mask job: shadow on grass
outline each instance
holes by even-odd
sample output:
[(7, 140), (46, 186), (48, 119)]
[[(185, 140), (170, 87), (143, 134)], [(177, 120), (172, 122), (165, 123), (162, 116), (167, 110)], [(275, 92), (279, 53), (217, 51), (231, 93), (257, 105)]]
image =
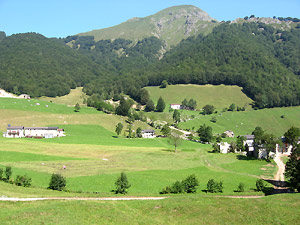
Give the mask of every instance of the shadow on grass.
[(239, 160), (256, 160), (258, 159), (252, 156), (237, 155), (236, 158)]
[[(163, 149), (160, 151), (169, 152), (175, 152), (175, 150), (171, 149)], [(179, 151), (178, 149), (177, 152)]]
[(119, 138), (119, 136), (111, 136), (114, 138)]

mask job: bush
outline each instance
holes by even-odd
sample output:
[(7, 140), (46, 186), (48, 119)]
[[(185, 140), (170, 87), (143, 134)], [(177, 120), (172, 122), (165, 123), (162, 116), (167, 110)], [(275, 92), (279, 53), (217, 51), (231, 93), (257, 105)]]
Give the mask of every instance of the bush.
[(123, 171), (120, 176), (115, 183), (116, 187), (116, 190), (113, 191), (117, 194), (121, 193), (119, 194), (125, 194), (127, 193), (127, 189), (131, 187), (131, 186), (128, 181), (127, 178), (126, 174)]
[(61, 191), (65, 188), (66, 184), (66, 180), (62, 175), (58, 174), (52, 174), (51, 179), (49, 185), (49, 189)]
[(244, 192), (245, 191), (245, 187), (244, 183), (240, 183), (237, 188), (237, 192)]
[(170, 193), (175, 193), (173, 194), (182, 193), (184, 192), (184, 188), (182, 182), (178, 181), (177, 181), (174, 183), (173, 184), (170, 189)]
[(263, 179), (257, 179), (256, 182), (256, 191), (263, 191), (265, 188), (265, 184)]
[(23, 176), (17, 175), (15, 182), (15, 183), (17, 186), (30, 187), (31, 185), (31, 183), (32, 179), (26, 175)]
[(196, 186), (200, 185), (199, 184), (199, 183), (195, 175), (194, 174), (189, 176), (184, 180), (183, 179), (182, 184), (183, 188), (186, 193), (195, 193), (196, 191)]
[(12, 170), (10, 166), (7, 166), (5, 170), (5, 181), (8, 182), (9, 182), (10, 178), (12, 174)]
[(207, 191), (212, 193), (223, 192), (223, 183), (222, 181), (218, 182), (217, 183), (214, 179), (210, 179), (207, 184)]
[(0, 180), (3, 180), (3, 170), (4, 169), (0, 168)]

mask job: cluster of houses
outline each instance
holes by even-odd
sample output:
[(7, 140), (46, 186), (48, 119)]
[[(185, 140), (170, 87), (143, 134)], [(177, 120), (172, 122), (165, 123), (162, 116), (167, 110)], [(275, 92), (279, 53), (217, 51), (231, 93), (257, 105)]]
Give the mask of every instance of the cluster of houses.
[(60, 129), (59, 127), (34, 127), (14, 126), (9, 126), (8, 128), (7, 126), (7, 130), (4, 134), (3, 132), (3, 137), (10, 138), (25, 138), (23, 137), (30, 138), (49, 138), (60, 137), (65, 136), (64, 131), (64, 129)]
[[(253, 156), (259, 159), (267, 158), (267, 151), (263, 147), (258, 149), (257, 151), (255, 148), (255, 141), (254, 143), (255, 136), (253, 135), (244, 135), (243, 137), (245, 138), (244, 142), (244, 146), (247, 146), (247, 152), (243, 152), (249, 156)], [(269, 155), (270, 157), (274, 157), (275, 155), (280, 153), (286, 155), (290, 155), (292, 150), (292, 146), (287, 143), (286, 144), (285, 137), (281, 137), (282, 145), (277, 144), (274, 147), (275, 152), (270, 152)], [(228, 143), (226, 142), (222, 142), (218, 144), (220, 149), (220, 152), (224, 154), (230, 152), (230, 147), (232, 146)], [(300, 143), (299, 139), (298, 144)]]

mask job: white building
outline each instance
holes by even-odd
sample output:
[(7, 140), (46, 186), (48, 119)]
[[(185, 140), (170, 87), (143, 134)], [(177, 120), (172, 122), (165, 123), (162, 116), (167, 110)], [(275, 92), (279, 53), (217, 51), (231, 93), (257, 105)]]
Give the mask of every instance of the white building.
[(152, 138), (156, 137), (155, 132), (154, 130), (142, 130), (142, 137), (145, 138)]
[(218, 143), (220, 149), (220, 153), (227, 154), (228, 153), (230, 148), (230, 144), (226, 142), (220, 142), (222, 143)]
[(8, 127), (6, 132), (3, 135), (3, 137), (12, 138), (21, 138), (25, 137), (30, 138), (49, 138), (60, 137), (65, 136), (64, 131), (63, 129), (59, 129), (58, 127), (31, 127), (15, 126), (11, 126), (13, 127)]
[(24, 94), (22, 94), (17, 97), (19, 98), (26, 99), (30, 99), (30, 95)]
[(183, 107), (179, 104), (170, 104), (170, 108), (173, 109), (177, 109), (178, 110), (182, 108)]

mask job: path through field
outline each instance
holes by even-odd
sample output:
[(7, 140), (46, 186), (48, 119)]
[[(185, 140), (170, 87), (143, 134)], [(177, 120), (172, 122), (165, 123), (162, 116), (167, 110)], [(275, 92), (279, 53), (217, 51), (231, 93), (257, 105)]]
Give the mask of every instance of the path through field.
[(12, 202), (20, 201), (32, 201), (51, 200), (71, 200), (90, 201), (110, 201), (129, 200), (161, 200), (166, 198), (168, 197), (111, 197), (101, 198), (83, 197), (52, 197), (34, 198), (23, 198), (5, 197), (0, 197), (0, 201), (14, 201)]
[(274, 159), (274, 160), (276, 163), (278, 167), (278, 170), (274, 178), (277, 181), (284, 181), (284, 180), (285, 164), (283, 163), (281, 159), (282, 156), (283, 155), (278, 153)]

